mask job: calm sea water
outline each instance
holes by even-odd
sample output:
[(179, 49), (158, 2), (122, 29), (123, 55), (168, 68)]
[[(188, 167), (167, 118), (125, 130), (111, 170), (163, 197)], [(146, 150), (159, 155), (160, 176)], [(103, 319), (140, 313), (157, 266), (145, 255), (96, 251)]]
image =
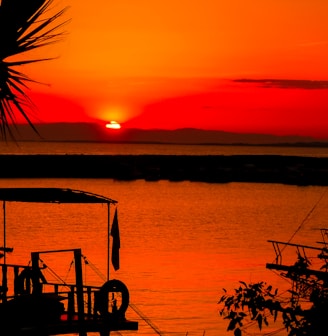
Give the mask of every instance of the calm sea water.
[[(328, 227), (328, 195), (326, 187), (310, 186), (303, 187), (274, 184), (235, 183), (215, 184), (192, 182), (171, 182), (167, 181), (147, 182), (143, 180), (129, 181), (119, 181), (108, 179), (0, 179), (0, 187), (60, 187), (84, 190), (104, 195), (117, 200), (121, 241), (121, 268), (117, 271), (111, 270), (111, 278), (122, 280), (129, 289), (132, 304), (137, 308), (138, 312), (129, 307), (126, 318), (139, 321), (139, 330), (135, 332), (123, 332), (123, 334), (175, 335), (212, 336), (233, 334), (226, 331), (227, 321), (219, 317), (217, 301), (223, 293), (222, 289), (232, 290), (239, 287), (239, 281), (253, 282), (263, 280), (279, 288), (286, 288), (286, 282), (265, 267), (267, 262), (272, 262), (275, 256), (274, 251), (268, 240), (288, 241), (291, 237), (293, 242), (311, 245), (320, 239), (319, 228)], [(107, 207), (99, 205), (32, 204), (8, 203), (6, 207), (7, 225), (7, 246), (14, 247), (14, 252), (7, 255), (7, 263), (18, 262), (24, 264), (28, 263), (30, 251), (81, 247), (89, 262), (84, 271), (85, 281), (102, 285), (106, 273)], [(70, 257), (59, 262), (55, 259), (44, 260), (47, 265), (65, 280), (71, 275)], [(246, 329), (250, 335), (263, 335), (281, 327), (277, 324), (270, 324), (271, 328), (264, 329), (262, 333), (256, 328)], [(286, 335), (284, 331), (277, 335)]]
[(267, 154), (290, 155), (324, 157), (328, 157), (328, 147), (299, 147), (259, 146), (238, 146), (204, 145), (177, 145), (155, 144), (119, 144), (103, 143), (81, 142), (21, 142), (17, 144), (12, 142), (4, 143), (0, 143), (0, 154), (110, 154), (108, 155), (123, 154), (127, 155), (136, 154), (184, 155), (226, 155), (239, 154), (252, 155)]

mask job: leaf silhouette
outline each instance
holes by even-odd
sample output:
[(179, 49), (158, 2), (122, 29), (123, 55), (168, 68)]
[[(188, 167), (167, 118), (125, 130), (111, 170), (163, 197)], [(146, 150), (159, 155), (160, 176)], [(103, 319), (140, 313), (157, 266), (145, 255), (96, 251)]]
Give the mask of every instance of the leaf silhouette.
[(258, 314), (257, 319), (258, 325), (260, 330), (262, 330), (262, 324), (263, 318), (262, 314)]
[(245, 289), (246, 288), (248, 287), (246, 283), (243, 281), (238, 281), (243, 285), (244, 285)]
[(29, 83), (38, 83), (16, 69), (19, 66), (51, 59), (49, 58), (14, 60), (19, 55), (26, 57), (25, 53), (34, 49), (43, 47), (52, 43), (59, 41), (63, 35), (63, 31), (59, 30), (69, 21), (58, 22), (58, 20), (65, 12), (66, 8), (46, 18), (45, 17), (49, 10), (53, 0), (2, 0), (0, 3), (0, 134), (5, 140), (8, 134), (13, 138), (12, 128), (16, 126), (16, 115), (19, 114), (24, 118), (35, 132), (38, 133), (31, 120), (31, 116), (36, 110), (35, 106), (26, 93)]
[(241, 330), (239, 329), (241, 328), (236, 328), (234, 331), (234, 336), (241, 336), (242, 334)]

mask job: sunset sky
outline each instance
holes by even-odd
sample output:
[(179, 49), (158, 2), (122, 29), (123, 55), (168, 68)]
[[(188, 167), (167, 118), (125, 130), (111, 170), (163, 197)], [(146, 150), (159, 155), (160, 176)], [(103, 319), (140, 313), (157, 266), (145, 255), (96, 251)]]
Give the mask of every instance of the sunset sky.
[(328, 0), (205, 0), (201, 1), (187, 0), (174, 1), (124, 0), (117, 1), (99, 0), (88, 1), (66, 0), (53, 0), (54, 11), (69, 7), (63, 19), (71, 19), (65, 27), (66, 34), (63, 40), (34, 54), (40, 57), (57, 57), (51, 61), (27, 65), (24, 70), (31, 78), (49, 85), (32, 84), (29, 94), (39, 108), (38, 121), (45, 122), (107, 121), (114, 120), (126, 127), (175, 129), (187, 127), (242, 132), (301, 135), (328, 138), (328, 27), (327, 22)]

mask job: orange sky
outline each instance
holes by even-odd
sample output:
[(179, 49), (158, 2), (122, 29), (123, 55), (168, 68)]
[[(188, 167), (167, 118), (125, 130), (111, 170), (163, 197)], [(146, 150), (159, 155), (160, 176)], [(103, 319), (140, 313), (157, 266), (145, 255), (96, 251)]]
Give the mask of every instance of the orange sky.
[(65, 27), (67, 34), (63, 41), (39, 51), (37, 57), (59, 57), (51, 61), (28, 65), (24, 70), (30, 77), (49, 85), (32, 85), (30, 93), (32, 98), (39, 108), (38, 119), (43, 122), (64, 121), (115, 120), (127, 127), (156, 128), (174, 128), (192, 127), (230, 131), (281, 134), (300, 134), (328, 138), (328, 29), (327, 22), (328, 0), (202, 0), (159, 1), (131, 0), (110, 1), (104, 0), (84, 1), (54, 0), (55, 10), (69, 6), (64, 19), (71, 18), (70, 23)]

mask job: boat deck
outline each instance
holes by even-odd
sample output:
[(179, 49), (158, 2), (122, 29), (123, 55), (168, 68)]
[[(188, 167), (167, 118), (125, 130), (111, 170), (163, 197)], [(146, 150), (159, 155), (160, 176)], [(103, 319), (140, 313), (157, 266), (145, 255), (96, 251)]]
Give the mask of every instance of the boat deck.
[(41, 334), (44, 335), (55, 335), (74, 334), (85, 335), (90, 332), (96, 332), (102, 335), (108, 335), (112, 331), (138, 331), (138, 322), (128, 320), (107, 322), (102, 319), (85, 318), (82, 322), (78, 320), (78, 315), (73, 319), (67, 319), (67, 315), (64, 314), (59, 322), (44, 325), (40, 324), (41, 325), (26, 326), (19, 330), (19, 336), (33, 336)]

